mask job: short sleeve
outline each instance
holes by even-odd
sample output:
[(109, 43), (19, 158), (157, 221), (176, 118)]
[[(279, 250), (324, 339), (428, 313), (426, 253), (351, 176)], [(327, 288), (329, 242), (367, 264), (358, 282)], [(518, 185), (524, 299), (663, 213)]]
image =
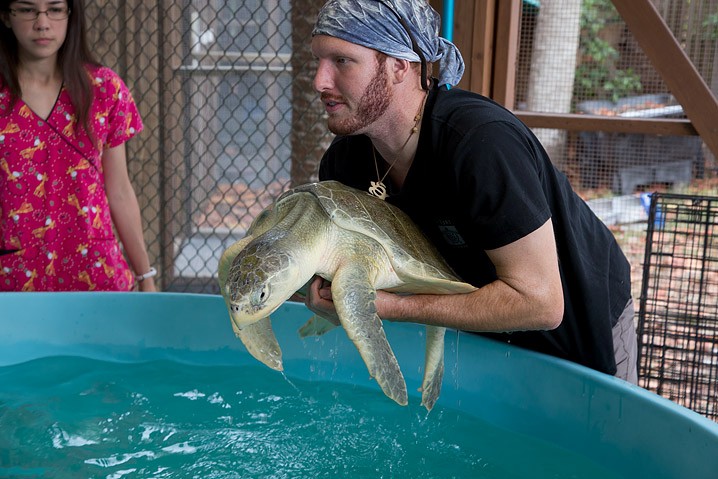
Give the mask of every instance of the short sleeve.
[(483, 249), (492, 249), (503, 246), (519, 239), (536, 230), (552, 216), (542, 183), (544, 175), (542, 162), (538, 161), (534, 144), (513, 125), (507, 122), (496, 121), (481, 125), (465, 137), (457, 149), (461, 197), (460, 201), (469, 207), (471, 222), (485, 234), (481, 235)]
[(124, 143), (143, 129), (143, 124), (137, 106), (129, 89), (120, 77), (111, 69), (104, 67), (95, 72), (93, 82), (96, 86), (95, 95), (99, 114), (96, 119), (106, 124), (98, 125), (100, 129), (105, 131), (107, 135), (103, 135), (105, 148), (112, 148)]

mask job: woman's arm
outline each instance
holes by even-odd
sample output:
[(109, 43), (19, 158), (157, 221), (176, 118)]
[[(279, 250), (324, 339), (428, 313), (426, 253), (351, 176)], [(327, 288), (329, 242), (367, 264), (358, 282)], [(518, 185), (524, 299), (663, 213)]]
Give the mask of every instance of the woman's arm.
[[(113, 222), (135, 275), (143, 274), (149, 271), (151, 267), (144, 240), (139, 204), (128, 175), (125, 144), (104, 150), (102, 158), (106, 190)], [(138, 283), (140, 291), (151, 292), (156, 291), (154, 278), (148, 278)]]

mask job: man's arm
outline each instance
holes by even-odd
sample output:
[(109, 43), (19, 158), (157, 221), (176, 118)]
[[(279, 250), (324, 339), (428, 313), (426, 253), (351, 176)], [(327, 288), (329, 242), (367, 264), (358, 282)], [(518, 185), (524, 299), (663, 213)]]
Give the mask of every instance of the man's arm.
[[(550, 218), (546, 223), (528, 235), (508, 245), (486, 252), (496, 268), (497, 280), (471, 293), (447, 295), (397, 295), (381, 291), (377, 293), (377, 312), (381, 318), (390, 320), (423, 323), (471, 331), (487, 332), (554, 329), (560, 324), (563, 316), (564, 301), (552, 224)], [(319, 279), (312, 283), (307, 298), (307, 306), (324, 317), (335, 315), (329, 287)]]

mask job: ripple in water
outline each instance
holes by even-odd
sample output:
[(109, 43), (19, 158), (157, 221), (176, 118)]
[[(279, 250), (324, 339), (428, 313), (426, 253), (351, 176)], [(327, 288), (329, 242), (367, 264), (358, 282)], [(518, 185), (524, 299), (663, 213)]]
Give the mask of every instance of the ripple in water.
[(407, 407), (398, 406), (377, 390), (330, 382), (290, 381), (261, 365), (248, 367), (194, 366), (165, 361), (130, 364), (113, 363), (74, 357), (52, 357), (0, 368), (0, 477), (105, 478), (325, 478), (348, 477), (387, 478), (609, 478), (615, 476), (587, 460), (537, 440), (497, 429), (482, 421), (437, 405), (428, 416), (416, 397)]

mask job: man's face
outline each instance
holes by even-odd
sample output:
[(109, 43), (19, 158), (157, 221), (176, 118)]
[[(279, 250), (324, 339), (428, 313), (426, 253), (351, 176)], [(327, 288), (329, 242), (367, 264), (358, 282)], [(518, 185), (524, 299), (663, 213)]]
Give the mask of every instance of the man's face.
[(329, 36), (317, 35), (312, 42), (312, 51), (318, 61), (318, 66), (314, 81), (314, 87), (321, 95), (328, 117), (328, 127), (331, 132), (338, 135), (347, 135), (363, 133), (387, 110), (392, 96), (386, 69), (386, 63), (383, 57), (377, 58), (377, 51)]

